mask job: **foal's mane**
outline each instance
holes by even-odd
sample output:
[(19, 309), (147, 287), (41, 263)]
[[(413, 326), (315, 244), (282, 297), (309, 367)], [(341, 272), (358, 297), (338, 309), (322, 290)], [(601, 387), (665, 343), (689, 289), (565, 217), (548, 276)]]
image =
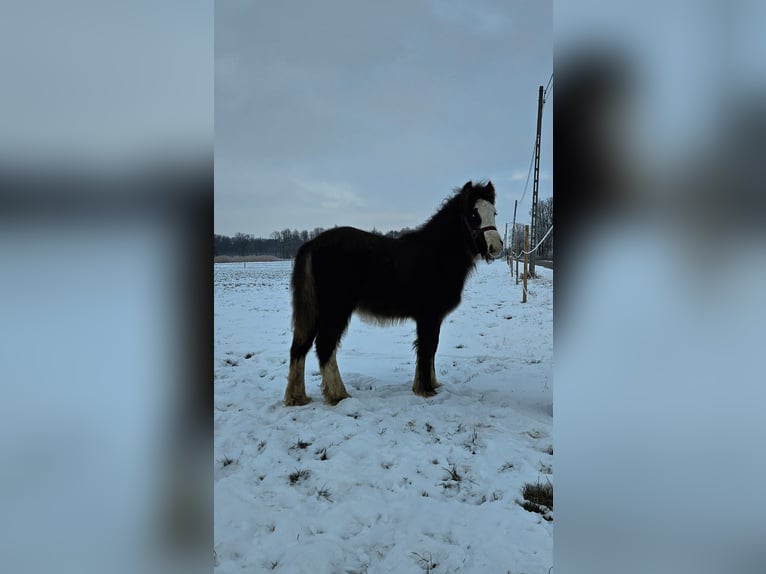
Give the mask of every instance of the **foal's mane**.
[(480, 180), (476, 182), (469, 181), (462, 187), (453, 188), (452, 194), (444, 200), (435, 214), (424, 223), (413, 231), (401, 236), (436, 236), (443, 237), (445, 233), (450, 237), (461, 237), (461, 235), (455, 232), (455, 221), (460, 216), (468, 216), (475, 202), (480, 199), (484, 199), (495, 205), (495, 190), (491, 181)]

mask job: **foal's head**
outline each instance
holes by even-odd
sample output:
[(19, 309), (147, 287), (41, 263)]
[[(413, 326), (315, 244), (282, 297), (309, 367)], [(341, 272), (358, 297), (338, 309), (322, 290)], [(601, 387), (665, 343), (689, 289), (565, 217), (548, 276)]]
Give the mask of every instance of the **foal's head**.
[(485, 183), (468, 181), (459, 192), (461, 197), (460, 203), (464, 224), (472, 236), (478, 255), (482, 257), (488, 262), (501, 256), (503, 245), (501, 238), (495, 226), (495, 192), (493, 184), (489, 181)]

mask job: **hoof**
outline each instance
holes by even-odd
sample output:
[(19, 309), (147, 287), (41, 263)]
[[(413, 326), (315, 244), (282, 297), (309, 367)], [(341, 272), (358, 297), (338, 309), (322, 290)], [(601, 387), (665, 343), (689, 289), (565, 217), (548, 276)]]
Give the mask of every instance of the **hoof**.
[(313, 400), (309, 397), (304, 395), (302, 396), (295, 396), (285, 397), (284, 402), (285, 406), (302, 406), (308, 404)]
[(426, 398), (434, 396), (438, 393), (434, 390), (427, 390), (417, 389), (413, 388), (413, 392), (417, 395)]
[(351, 398), (350, 394), (346, 394), (340, 397), (325, 397), (325, 402), (330, 405), (335, 407), (338, 403), (347, 398)]

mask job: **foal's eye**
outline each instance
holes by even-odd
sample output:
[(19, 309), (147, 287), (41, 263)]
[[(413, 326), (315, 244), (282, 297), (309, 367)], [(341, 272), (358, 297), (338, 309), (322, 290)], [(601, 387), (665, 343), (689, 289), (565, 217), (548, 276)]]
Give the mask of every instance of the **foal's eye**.
[(474, 224), (478, 225), (479, 222), (480, 224), (481, 219), (477, 208), (474, 208), (471, 214), (471, 219)]

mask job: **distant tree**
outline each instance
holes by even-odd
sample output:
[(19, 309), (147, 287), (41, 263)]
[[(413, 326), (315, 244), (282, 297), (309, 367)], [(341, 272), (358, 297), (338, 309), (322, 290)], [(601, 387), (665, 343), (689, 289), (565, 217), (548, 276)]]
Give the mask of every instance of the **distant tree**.
[(283, 259), (287, 258), (288, 251), (288, 247), (291, 241), (292, 235), (291, 229), (287, 228), (281, 231), (280, 253), (280, 257)]
[(214, 234), (213, 247), (214, 257), (221, 255), (231, 255), (235, 253), (233, 244), (231, 238), (227, 236), (216, 234)]
[[(553, 232), (550, 233), (544, 242), (540, 243), (540, 241), (553, 224), (553, 196), (538, 202), (537, 211), (537, 219), (535, 245), (540, 244), (536, 252), (537, 256), (546, 258), (552, 256), (553, 250)], [(530, 238), (530, 244), (532, 243)]]
[(384, 234), (386, 235), (384, 236), (397, 238), (407, 233), (409, 233), (413, 231), (410, 227), (405, 227), (399, 230), (392, 230)]
[(287, 255), (291, 258), (295, 257), (295, 256), (303, 241), (301, 237), (301, 232), (294, 228), (291, 234), (291, 238)]
[(310, 234), (310, 239), (313, 239), (319, 235), (324, 232), (324, 228), (320, 227), (316, 227)]
[[(250, 254), (250, 250), (254, 239), (252, 235), (241, 233), (236, 233), (233, 239), (233, 242), (238, 255), (242, 256), (244, 258), (245, 256)], [(246, 266), (246, 262), (244, 262), (244, 266)]]
[(515, 223), (515, 229), (512, 229), (512, 233), (509, 239), (511, 251), (516, 255), (520, 255), (524, 248), (524, 231), (525, 225), (520, 223)]
[(251, 236), (247, 234), (237, 232), (234, 237), (233, 241), (237, 254), (244, 257), (248, 252), (251, 240)]

